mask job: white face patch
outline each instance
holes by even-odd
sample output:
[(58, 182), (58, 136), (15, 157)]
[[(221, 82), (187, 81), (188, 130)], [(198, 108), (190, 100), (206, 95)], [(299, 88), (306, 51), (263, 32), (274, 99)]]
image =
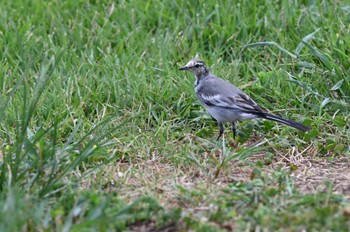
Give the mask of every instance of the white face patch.
[(204, 62), (198, 59), (191, 59), (186, 65), (179, 69), (182, 70), (187, 70), (191, 72), (197, 76), (204, 76), (209, 73), (209, 71), (206, 67)]
[(205, 66), (204, 62), (200, 60), (194, 59), (191, 60), (184, 66), (187, 67), (191, 69)]

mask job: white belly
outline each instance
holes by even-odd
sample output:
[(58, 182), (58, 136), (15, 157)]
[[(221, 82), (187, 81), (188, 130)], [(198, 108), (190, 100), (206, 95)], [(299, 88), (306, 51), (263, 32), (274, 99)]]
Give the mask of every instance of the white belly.
[(257, 118), (257, 115), (247, 113), (243, 113), (239, 110), (223, 108), (221, 107), (209, 106), (203, 105), (205, 109), (209, 112), (209, 114), (219, 122), (223, 123), (228, 122), (233, 122), (243, 120), (248, 120), (252, 119)]

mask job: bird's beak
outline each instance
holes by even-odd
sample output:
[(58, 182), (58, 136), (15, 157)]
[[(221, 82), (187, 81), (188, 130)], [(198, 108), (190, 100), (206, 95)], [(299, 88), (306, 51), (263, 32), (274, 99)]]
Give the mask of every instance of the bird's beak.
[(188, 70), (188, 67), (184, 66), (180, 68), (178, 69), (180, 70)]

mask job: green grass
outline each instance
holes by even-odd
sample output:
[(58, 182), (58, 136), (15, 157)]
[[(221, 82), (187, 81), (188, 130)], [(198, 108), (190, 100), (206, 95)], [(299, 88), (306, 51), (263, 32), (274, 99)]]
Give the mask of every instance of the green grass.
[[(350, 47), (350, 1), (220, 1), (113, 1), (107, 0), (85, 1), (42, 1), (15, 0), (0, 2), (1, 93), (0, 102), (0, 231), (94, 231), (137, 230), (143, 228), (150, 230), (236, 231), (265, 229), (273, 231), (347, 231), (350, 225), (350, 213), (349, 190), (340, 186), (350, 184), (346, 169), (349, 159)], [(306, 134), (270, 121), (249, 121), (238, 123), (238, 141), (233, 141), (227, 127), (224, 142), (215, 142), (218, 131), (216, 122), (208, 116), (195, 97), (193, 85), (194, 77), (190, 74), (179, 72), (178, 68), (197, 55), (207, 63), (212, 72), (241, 88), (264, 108), (275, 114), (302, 122), (312, 128)]]

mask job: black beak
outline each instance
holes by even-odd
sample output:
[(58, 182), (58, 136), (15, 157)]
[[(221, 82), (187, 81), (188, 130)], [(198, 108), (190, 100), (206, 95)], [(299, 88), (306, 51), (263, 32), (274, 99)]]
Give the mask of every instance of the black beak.
[(188, 70), (188, 68), (184, 66), (184, 67), (179, 68), (179, 70)]

